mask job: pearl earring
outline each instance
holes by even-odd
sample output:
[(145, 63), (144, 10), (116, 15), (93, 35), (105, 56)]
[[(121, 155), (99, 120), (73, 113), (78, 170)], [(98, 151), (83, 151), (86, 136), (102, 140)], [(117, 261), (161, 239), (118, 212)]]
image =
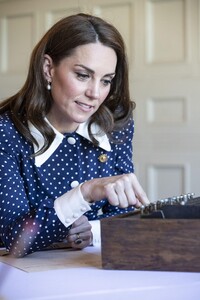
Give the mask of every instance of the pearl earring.
[(51, 89), (51, 82), (48, 82), (47, 86), (47, 90), (50, 91)]

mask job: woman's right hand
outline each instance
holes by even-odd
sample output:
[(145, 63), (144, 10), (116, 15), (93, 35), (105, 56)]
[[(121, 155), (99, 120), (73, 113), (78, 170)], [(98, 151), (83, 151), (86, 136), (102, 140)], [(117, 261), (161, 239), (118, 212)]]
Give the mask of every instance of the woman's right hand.
[(148, 205), (150, 202), (147, 197), (136, 176), (133, 172), (128, 174), (126, 174), (108, 177), (100, 178), (96, 178), (86, 182), (81, 185), (81, 191), (85, 200), (91, 203), (102, 199), (107, 198), (110, 204), (116, 206), (123, 208), (130, 206), (140, 207), (142, 205)]
[[(86, 216), (83, 215), (73, 223), (71, 228), (69, 231), (67, 238), (66, 238), (69, 244), (72, 248), (81, 249), (82, 249), (90, 245), (92, 241), (92, 236), (91, 225), (88, 220)], [(78, 243), (76, 243), (77, 240), (81, 241)]]

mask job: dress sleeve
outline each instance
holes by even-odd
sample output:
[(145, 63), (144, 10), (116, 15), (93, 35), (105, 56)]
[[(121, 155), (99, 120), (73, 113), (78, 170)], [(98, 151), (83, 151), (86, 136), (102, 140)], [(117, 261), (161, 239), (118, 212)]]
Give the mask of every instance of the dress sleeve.
[(17, 151), (13, 151), (13, 145), (7, 141), (1, 141), (4, 139), (1, 139), (0, 144), (0, 236), (7, 250), (15, 256), (20, 257), (45, 248), (51, 244), (65, 239), (72, 223), (91, 208), (83, 198), (78, 187), (73, 190), (66, 193), (57, 199), (48, 198), (40, 199), (37, 206), (31, 204), (29, 193), (26, 190), (26, 184), (21, 174), (20, 160)]

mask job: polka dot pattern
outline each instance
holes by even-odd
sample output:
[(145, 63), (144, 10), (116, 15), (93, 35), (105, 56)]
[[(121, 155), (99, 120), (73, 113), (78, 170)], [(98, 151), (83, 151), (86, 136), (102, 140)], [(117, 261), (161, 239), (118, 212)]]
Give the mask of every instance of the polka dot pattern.
[[(90, 141), (75, 132), (71, 134), (66, 134), (62, 142), (52, 155), (39, 167), (36, 167), (34, 160), (31, 156), (34, 153), (33, 146), (22, 137), (17, 130), (7, 114), (0, 116), (0, 235), (7, 249), (12, 250), (14, 255), (21, 256), (44, 248), (55, 242), (63, 240), (66, 236), (70, 227), (66, 228), (60, 221), (57, 216), (54, 209), (54, 200), (68, 191), (76, 184), (98, 177), (103, 177), (133, 172), (132, 153), (132, 142), (134, 127), (132, 119), (126, 129), (113, 133), (113, 137), (119, 139), (124, 139), (123, 143), (117, 144), (111, 141), (111, 151), (107, 152), (99, 147), (95, 147)], [(99, 219), (123, 213), (134, 208), (124, 209), (111, 206), (105, 198), (91, 205), (92, 210), (85, 214), (89, 220)], [(107, 154), (107, 160), (102, 162), (98, 159), (101, 154)]]

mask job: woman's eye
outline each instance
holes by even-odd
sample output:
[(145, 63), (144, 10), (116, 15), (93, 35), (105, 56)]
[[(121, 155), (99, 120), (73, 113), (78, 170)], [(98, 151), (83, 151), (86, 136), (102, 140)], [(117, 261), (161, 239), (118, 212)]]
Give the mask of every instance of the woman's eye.
[(111, 80), (106, 79), (102, 80), (104, 86), (110, 85), (112, 81), (112, 80)]
[(89, 75), (85, 73), (82, 73), (76, 72), (77, 77), (82, 80), (90, 78), (89, 77)]

